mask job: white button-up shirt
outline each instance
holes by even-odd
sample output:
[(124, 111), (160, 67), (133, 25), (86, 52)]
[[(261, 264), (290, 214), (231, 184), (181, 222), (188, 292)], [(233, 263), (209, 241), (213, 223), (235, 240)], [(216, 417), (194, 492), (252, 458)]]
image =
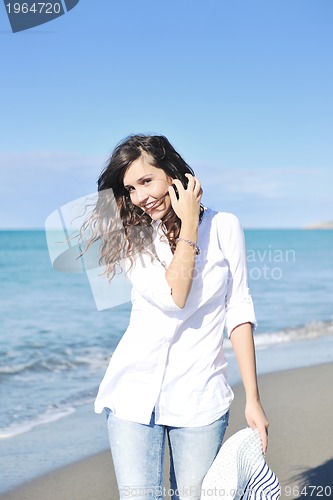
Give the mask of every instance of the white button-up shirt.
[(256, 323), (252, 300), (248, 290), (246, 256), (243, 231), (237, 218), (233, 214), (205, 209), (198, 231), (198, 242), (201, 252), (197, 257), (192, 285), (184, 309), (179, 308), (174, 302), (164, 274), (173, 257), (169, 244), (158, 225), (160, 221), (153, 223), (157, 230), (154, 243), (159, 259), (151, 261), (151, 256), (141, 255), (129, 275), (132, 285), (132, 309), (128, 327), (111, 358), (109, 366), (101, 383), (95, 403), (95, 411), (100, 414), (105, 407), (110, 408), (117, 417), (147, 425), (155, 409), (155, 423), (164, 425), (195, 427), (210, 424), (228, 411), (233, 398), (233, 393), (227, 381), (227, 364), (223, 350), (223, 332), (225, 327), (229, 336), (236, 326), (245, 322)]

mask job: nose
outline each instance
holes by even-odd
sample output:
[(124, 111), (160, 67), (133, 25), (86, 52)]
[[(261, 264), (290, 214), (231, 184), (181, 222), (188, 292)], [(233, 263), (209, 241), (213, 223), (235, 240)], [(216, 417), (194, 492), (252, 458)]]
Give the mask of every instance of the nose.
[(141, 206), (146, 204), (149, 197), (149, 195), (145, 190), (140, 187), (137, 187), (136, 190), (136, 198), (137, 204)]

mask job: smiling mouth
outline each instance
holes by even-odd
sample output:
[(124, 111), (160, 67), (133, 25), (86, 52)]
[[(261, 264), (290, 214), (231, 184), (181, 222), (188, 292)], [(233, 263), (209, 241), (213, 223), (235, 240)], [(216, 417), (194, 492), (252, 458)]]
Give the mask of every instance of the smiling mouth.
[(145, 211), (150, 211), (156, 208), (162, 204), (163, 200), (162, 198), (162, 200), (158, 200), (154, 202), (149, 203), (142, 207)]

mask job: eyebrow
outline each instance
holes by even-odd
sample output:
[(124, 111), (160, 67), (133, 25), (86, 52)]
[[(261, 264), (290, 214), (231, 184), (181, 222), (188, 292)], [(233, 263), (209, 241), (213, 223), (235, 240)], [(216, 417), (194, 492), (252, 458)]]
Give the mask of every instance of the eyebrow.
[[(149, 177), (152, 177), (153, 174), (146, 174), (146, 175), (141, 177), (138, 179), (137, 179), (136, 183), (139, 183)], [(124, 185), (124, 186), (126, 189), (131, 186), (129, 183), (128, 185)]]

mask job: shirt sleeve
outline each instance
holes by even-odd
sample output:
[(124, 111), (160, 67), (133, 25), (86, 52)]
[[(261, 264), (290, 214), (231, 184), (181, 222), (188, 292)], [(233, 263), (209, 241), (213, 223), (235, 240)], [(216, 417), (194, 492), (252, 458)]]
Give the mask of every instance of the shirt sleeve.
[(245, 242), (244, 233), (239, 221), (235, 215), (228, 213), (220, 213), (218, 223), (219, 239), (225, 260), (228, 266), (228, 275), (227, 290), (225, 298), (226, 318), (225, 327), (229, 338), (234, 328), (241, 324), (249, 322), (252, 324), (252, 329), (255, 329), (257, 325), (252, 298), (248, 286), (248, 279)]

